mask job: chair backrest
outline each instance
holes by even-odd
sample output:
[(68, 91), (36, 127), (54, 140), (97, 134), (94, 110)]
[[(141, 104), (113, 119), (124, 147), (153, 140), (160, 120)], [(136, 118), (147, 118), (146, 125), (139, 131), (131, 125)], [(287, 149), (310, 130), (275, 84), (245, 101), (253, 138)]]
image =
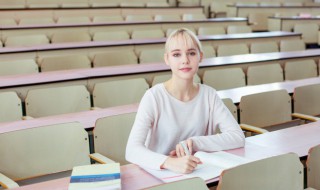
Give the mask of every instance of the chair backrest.
[(154, 20), (155, 21), (181, 21), (181, 16), (178, 14), (169, 14), (165, 15), (159, 14), (157, 15), (155, 15)]
[(43, 72), (49, 71), (64, 70), (76, 69), (85, 68), (91, 68), (91, 62), (87, 55), (73, 54), (75, 55), (56, 56), (50, 57), (46, 57), (42, 58), (42, 60), (40, 64), (41, 70)]
[(320, 175), (320, 162), (319, 164), (320, 156), (320, 145), (319, 145), (312, 147), (309, 151), (309, 152), (307, 160), (307, 186), (312, 188), (319, 189), (320, 189), (320, 179), (319, 181)]
[(95, 152), (103, 155), (115, 161), (120, 163), (121, 165), (128, 164), (125, 158), (125, 153), (127, 141), (132, 127), (134, 122), (136, 113), (128, 113), (126, 114), (116, 115), (98, 119), (96, 122), (95, 127), (93, 131), (94, 141)]
[(304, 23), (302, 24), (295, 24), (294, 27), (293, 31), (297, 33), (301, 33), (302, 35), (302, 40), (306, 43), (317, 43), (318, 41), (318, 34), (319, 28), (318, 24), (314, 23)]
[(0, 76), (11, 75), (28, 74), (37, 73), (39, 72), (37, 63), (32, 59), (27, 59), (23, 60), (14, 60), (0, 61)]
[(269, 91), (250, 95), (242, 96), (240, 102), (240, 123), (248, 124), (251, 125), (263, 128), (263, 127), (267, 127), (271, 125), (274, 125), (291, 121), (291, 98), (286, 90), (278, 90), (274, 91)]
[(285, 79), (288, 80), (295, 80), (309, 78), (318, 76), (317, 75), (317, 66), (314, 60), (310, 59), (310, 60), (289, 61), (285, 63), (285, 67), (284, 69), (285, 75)]
[(125, 17), (125, 21), (130, 22), (136, 22), (149, 21), (153, 21), (153, 19), (152, 15), (128, 15)]
[(0, 26), (17, 26), (17, 23), (14, 18), (1, 18), (0, 21)]
[(143, 30), (138, 29), (140, 30), (133, 30), (132, 33), (131, 38), (134, 39), (148, 39), (161, 38), (165, 37), (164, 34), (164, 32), (160, 29), (144, 29), (146, 30), (142, 29)]
[(90, 34), (84, 31), (83, 32), (77, 31), (62, 31), (53, 34), (51, 39), (52, 43), (56, 43), (79, 42), (89, 42), (91, 41), (91, 37)]
[(277, 42), (269, 41), (271, 42), (261, 42), (251, 43), (250, 50), (251, 53), (264, 53), (275, 52), (279, 52), (279, 48)]
[(143, 2), (137, 2), (129, 1), (125, 1), (120, 3), (120, 7), (144, 7), (145, 5), (145, 3)]
[(139, 103), (146, 90), (148, 90), (149, 86), (145, 79), (143, 78), (134, 78), (136, 79), (131, 79), (112, 81), (104, 82), (95, 84), (93, 92), (93, 98), (94, 106), (103, 108), (116, 106), (137, 103)]
[(279, 63), (273, 63), (272, 64), (260, 65), (249, 66), (247, 70), (247, 84), (250, 85), (254, 85), (270, 83), (277, 82), (281, 82), (285, 79), (283, 79), (283, 71)]
[(281, 6), (281, 3), (279, 2), (259, 2), (259, 5), (262, 6)]
[(182, 20), (184, 21), (199, 20), (205, 20), (207, 19), (205, 15), (203, 14), (191, 14), (187, 13), (182, 15)]
[(12, 9), (17, 8), (22, 9), (20, 8), (25, 8), (25, 0), (11, 0), (9, 1), (3, 0), (1, 1), (0, 2), (0, 7), (3, 8), (7, 8)]
[(130, 38), (130, 37), (127, 31), (98, 31), (100, 32), (95, 32), (93, 36), (93, 41), (112, 41), (129, 40)]
[(54, 22), (53, 18), (21, 18), (19, 21), (19, 25), (51, 25), (55, 24), (55, 20)]
[(26, 3), (28, 8), (59, 8), (60, 4), (60, 1), (44, 0), (27, 0)]
[(31, 46), (40, 45), (49, 44), (49, 40), (47, 36), (44, 34), (37, 34), (33, 35), (15, 36), (8, 36), (5, 41), (5, 46), (8, 47), (12, 47), (27, 46)]
[(252, 28), (250, 26), (244, 25), (231, 25), (227, 26), (227, 34), (233, 34), (246, 33), (250, 33), (252, 32)]
[(222, 99), (222, 100), (225, 105), (229, 110), (237, 122), (238, 120), (237, 107), (230, 98), (226, 98)]
[(169, 7), (170, 5), (166, 2), (147, 2), (146, 5), (146, 7)]
[(320, 84), (312, 84), (314, 85), (309, 85), (297, 87), (294, 90), (293, 101), (294, 99), (294, 112), (310, 115), (320, 115), (320, 103), (319, 98), (320, 88)]
[(116, 66), (119, 65), (133, 64), (137, 64), (138, 63), (138, 59), (136, 55), (133, 51), (134, 50), (122, 50), (120, 51), (114, 51), (99, 53), (95, 54), (93, 60), (93, 67)]
[(38, 89), (32, 89), (28, 91), (27, 96), (25, 101), (26, 103), (26, 115), (33, 117), (42, 117), (51, 115), (55, 115), (83, 111), (90, 110), (91, 105), (90, 104), (90, 95), (85, 86), (81, 85), (75, 86), (69, 86), (48, 88)]
[(216, 53), (214, 48), (210, 45), (204, 45), (203, 47), (202, 45), (203, 57), (204, 58), (209, 58), (216, 57)]
[[(152, 83), (152, 87), (153, 86), (157, 84), (162, 83), (168, 80), (172, 77), (172, 74), (160, 74), (162, 75), (158, 75), (154, 76)], [(194, 80), (193, 78), (194, 83), (201, 83), (201, 80), (199, 76), (197, 75), (195, 75)]]
[(226, 69), (210, 70), (205, 70), (204, 72), (203, 79), (203, 83), (208, 85), (216, 89), (217, 90), (221, 90), (239, 87), (245, 86), (246, 84), (245, 75), (242, 69), (240, 68), (230, 68)]
[(0, 93), (0, 122), (6, 122), (20, 120), (22, 119), (22, 105), (21, 100), (17, 95), (15, 92), (4, 92)]
[(121, 3), (117, 1), (101, 0), (89, 0), (89, 5), (90, 3), (91, 7), (118, 7), (120, 4)]
[(286, 189), (295, 190), (299, 190), (303, 189), (303, 166), (300, 161), (298, 155), (291, 153), (281, 155), (272, 157), (271, 157), (256, 161), (234, 167), (235, 168), (228, 169), (222, 172), (217, 189), (218, 190), (242, 189), (251, 190), (271, 190), (269, 189), (278, 190)]
[(305, 42), (303, 40), (297, 39), (299, 40), (281, 40), (280, 43), (280, 52), (294, 51), (298, 51), (305, 50), (306, 48)]
[(86, 24), (91, 23), (91, 21), (89, 17), (85, 16), (80, 16), (78, 17), (59, 17), (57, 21), (57, 24)]
[(164, 48), (160, 48), (162, 49), (145, 49), (141, 50), (139, 60), (140, 63), (149, 63), (160, 62), (164, 62), (164, 52), (165, 52)]
[(150, 190), (170, 190), (168, 189), (181, 190), (191, 189), (202, 190), (208, 190), (208, 188), (204, 180), (198, 177), (194, 177), (196, 178), (190, 178), (177, 181), (166, 183), (148, 188)]
[(67, 123), (44, 126), (5, 133), (0, 133), (0, 149), (1, 153), (0, 166), (0, 172), (12, 179), (16, 181), (29, 178), (71, 170), (75, 166), (90, 164), (89, 153), (89, 144), (88, 133), (85, 131), (83, 126), (79, 123), (73, 122), (75, 123)]
[(224, 27), (220, 27), (214, 26), (216, 27), (199, 27), (198, 31), (198, 35), (215, 35), (226, 34), (226, 29), (225, 31)]
[(224, 56), (228, 56), (244, 54), (249, 54), (249, 49), (247, 45), (247, 44), (242, 43), (244, 44), (222, 44), (218, 46), (217, 52), (217, 56), (219, 57)]
[(111, 16), (95, 16), (93, 17), (93, 21), (91, 22), (96, 23), (103, 23), (118, 22), (123, 22), (124, 20), (124, 18), (120, 15), (111, 15), (113, 16), (109, 15)]

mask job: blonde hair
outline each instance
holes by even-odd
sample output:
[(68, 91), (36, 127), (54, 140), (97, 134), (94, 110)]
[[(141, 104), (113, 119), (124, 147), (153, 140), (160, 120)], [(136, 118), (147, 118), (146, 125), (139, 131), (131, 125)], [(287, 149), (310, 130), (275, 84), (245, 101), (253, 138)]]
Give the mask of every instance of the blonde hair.
[(191, 31), (188, 29), (184, 28), (180, 28), (172, 32), (167, 39), (165, 45), (165, 52), (168, 52), (170, 48), (170, 46), (174, 43), (176, 43), (176, 41), (175, 39), (180, 36), (184, 41), (185, 41), (186, 45), (190, 47), (190, 46), (195, 45), (200, 53), (201, 51), (202, 53), (202, 47), (200, 42), (196, 35)]

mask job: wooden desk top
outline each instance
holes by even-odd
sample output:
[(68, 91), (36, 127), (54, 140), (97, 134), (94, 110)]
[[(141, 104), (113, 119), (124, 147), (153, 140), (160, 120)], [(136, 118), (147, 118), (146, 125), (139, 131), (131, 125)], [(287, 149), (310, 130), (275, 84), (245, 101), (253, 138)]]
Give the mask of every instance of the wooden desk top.
[(261, 9), (265, 8), (269, 9), (282, 8), (288, 9), (287, 8), (291, 9), (289, 8), (296, 8), (300, 9), (307, 8), (318, 8), (320, 7), (319, 5), (315, 6), (316, 5), (312, 6), (307, 6), (301, 5), (303, 6), (297, 5), (293, 6), (289, 5), (290, 6), (283, 5), (279, 6), (275, 5), (268, 6), (252, 5), (227, 5), (227, 7), (244, 8), (257, 8)]
[(271, 16), (267, 18), (269, 18), (283, 20), (320, 20), (320, 17), (318, 16), (309, 16), (305, 17), (301, 16)]

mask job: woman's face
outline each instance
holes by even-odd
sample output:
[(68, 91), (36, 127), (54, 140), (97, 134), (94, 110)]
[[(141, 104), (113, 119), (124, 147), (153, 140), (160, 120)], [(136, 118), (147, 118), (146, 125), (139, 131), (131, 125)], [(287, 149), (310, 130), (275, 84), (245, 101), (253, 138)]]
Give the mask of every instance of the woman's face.
[(191, 40), (187, 40), (181, 36), (175, 36), (177, 37), (173, 38), (166, 53), (165, 54), (165, 61), (167, 65), (169, 65), (172, 71), (173, 77), (177, 77), (181, 79), (193, 79), (194, 75), (196, 74), (198, 70), (199, 64), (201, 62), (202, 56), (202, 52), (200, 52), (196, 44)]

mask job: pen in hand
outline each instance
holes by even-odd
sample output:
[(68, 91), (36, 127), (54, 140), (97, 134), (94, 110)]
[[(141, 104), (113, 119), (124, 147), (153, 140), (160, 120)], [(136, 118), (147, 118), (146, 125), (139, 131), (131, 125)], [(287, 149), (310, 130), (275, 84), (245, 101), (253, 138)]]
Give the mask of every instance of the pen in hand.
[(186, 141), (181, 141), (180, 143), (182, 147), (183, 148), (185, 153), (187, 156), (191, 155), (191, 154), (185, 142)]

